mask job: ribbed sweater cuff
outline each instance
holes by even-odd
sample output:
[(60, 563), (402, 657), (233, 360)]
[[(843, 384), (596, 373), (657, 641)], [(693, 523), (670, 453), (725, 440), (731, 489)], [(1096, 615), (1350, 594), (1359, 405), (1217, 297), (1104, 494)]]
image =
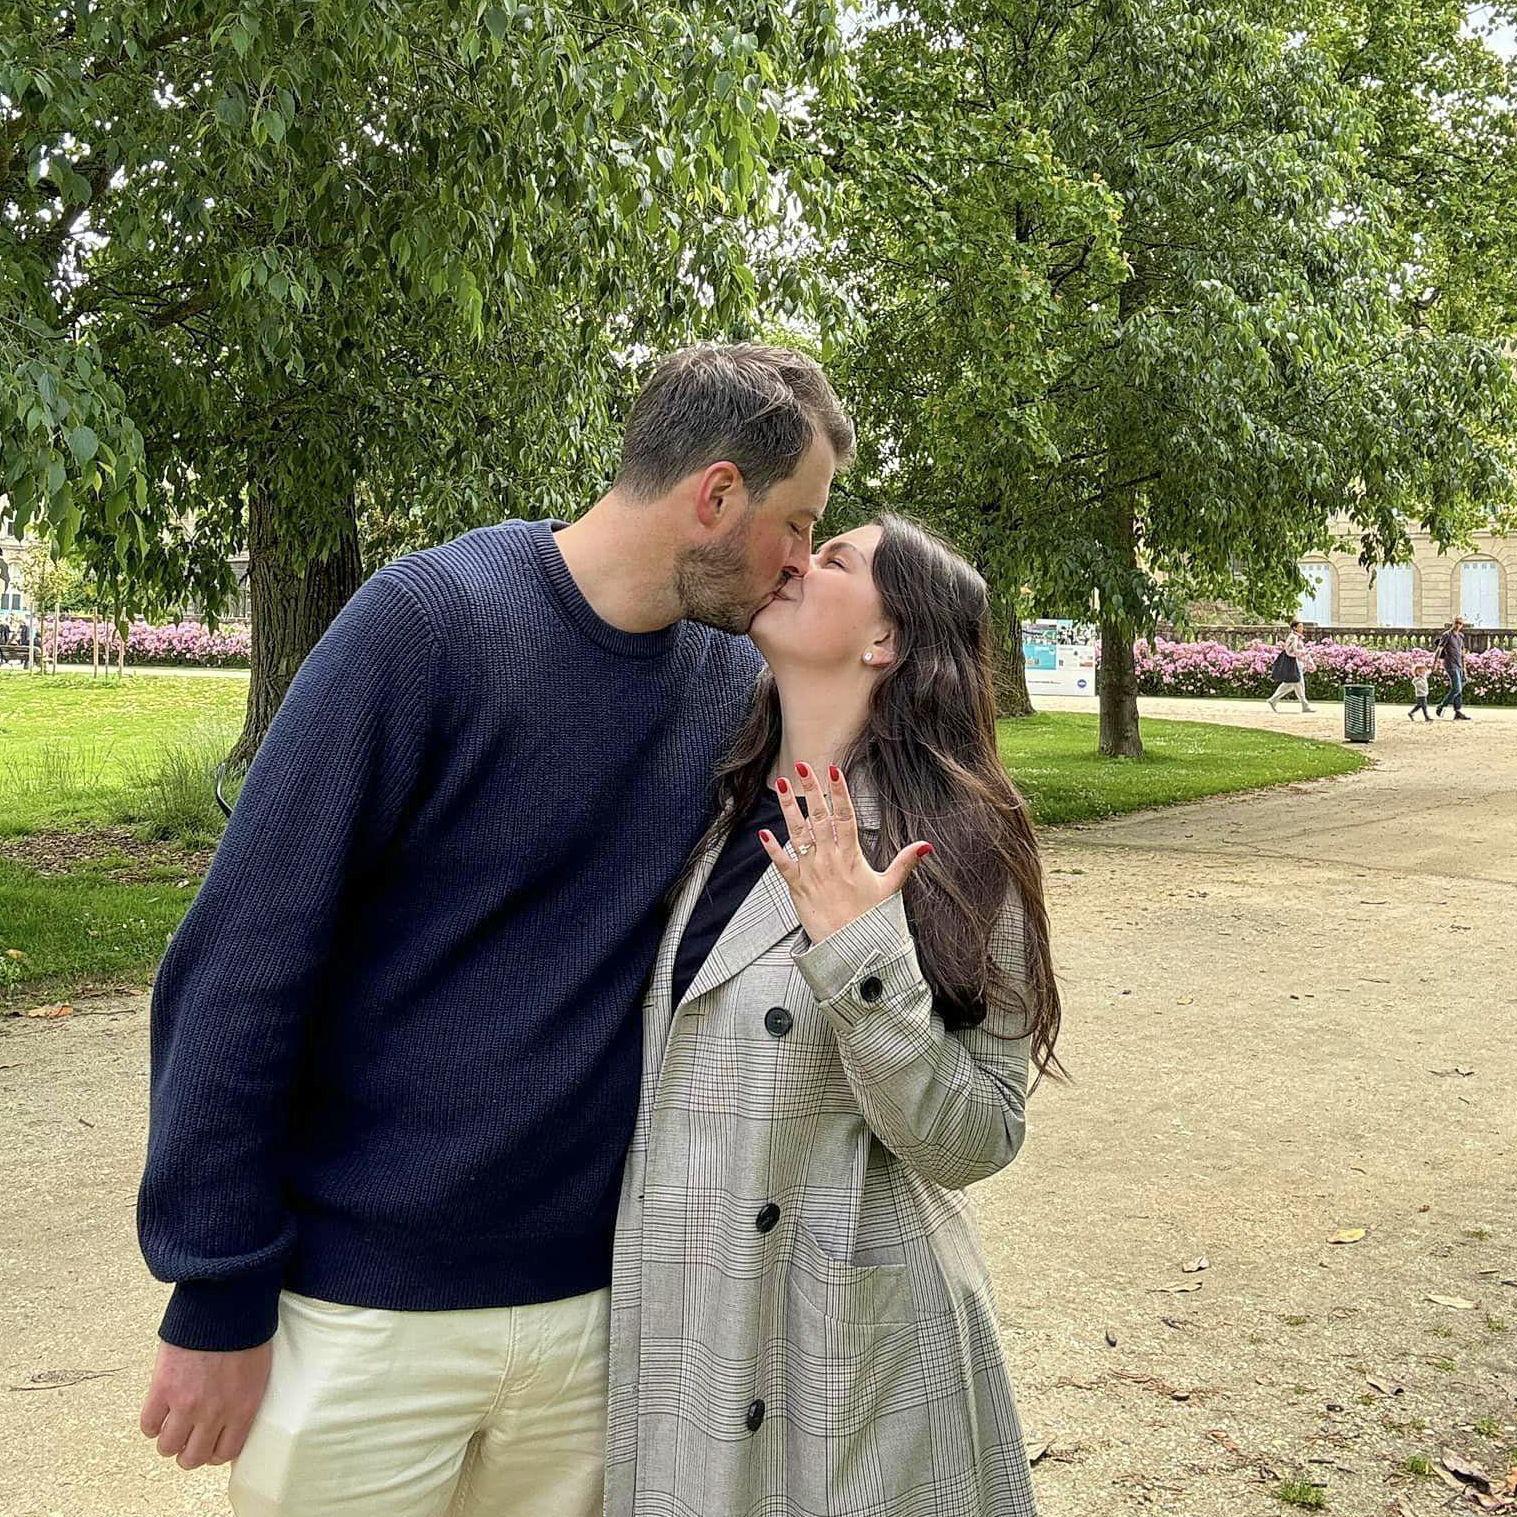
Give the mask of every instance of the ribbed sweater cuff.
[(258, 1346), (272, 1338), (277, 1324), (281, 1276), (277, 1274), (262, 1274), (225, 1280), (182, 1282), (175, 1286), (158, 1334), (166, 1342), (187, 1350), (236, 1351)]

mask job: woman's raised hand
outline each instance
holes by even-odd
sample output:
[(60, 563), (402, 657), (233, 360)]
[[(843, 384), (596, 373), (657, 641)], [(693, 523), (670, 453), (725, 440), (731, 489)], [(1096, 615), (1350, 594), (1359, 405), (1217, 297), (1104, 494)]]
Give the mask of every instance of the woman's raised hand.
[(801, 813), (794, 785), (782, 776), (775, 783), (795, 854), (794, 858), (767, 829), (759, 832), (760, 841), (790, 890), (799, 921), (813, 943), (822, 942), (902, 889), (918, 862), (933, 852), (932, 844), (918, 841), (903, 848), (883, 872), (876, 872), (862, 851), (851, 797), (842, 773), (836, 766), (829, 767), (827, 789), (812, 766), (798, 762), (794, 768), (807, 801), (807, 814)]

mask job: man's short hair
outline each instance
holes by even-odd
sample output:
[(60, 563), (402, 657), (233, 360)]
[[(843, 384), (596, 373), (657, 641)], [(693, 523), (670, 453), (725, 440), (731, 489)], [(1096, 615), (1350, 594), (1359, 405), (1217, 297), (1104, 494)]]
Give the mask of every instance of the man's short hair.
[(636, 498), (653, 499), (696, 470), (726, 460), (740, 469), (752, 501), (761, 500), (774, 485), (792, 475), (814, 440), (826, 439), (840, 469), (853, 460), (855, 430), (821, 367), (805, 354), (781, 347), (746, 343), (731, 345), (701, 345), (677, 352), (661, 360), (640, 390), (626, 428), (616, 486)]

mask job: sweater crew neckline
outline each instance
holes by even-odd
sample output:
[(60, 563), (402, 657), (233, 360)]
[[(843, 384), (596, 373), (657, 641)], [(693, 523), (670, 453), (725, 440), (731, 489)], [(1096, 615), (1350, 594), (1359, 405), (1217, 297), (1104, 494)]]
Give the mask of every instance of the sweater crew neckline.
[(636, 658), (653, 658), (668, 652), (679, 635), (680, 622), (649, 633), (628, 632), (606, 622), (587, 601), (553, 536), (568, 523), (555, 520), (534, 520), (527, 524), (538, 564), (561, 609), (576, 629), (597, 645), (617, 655)]

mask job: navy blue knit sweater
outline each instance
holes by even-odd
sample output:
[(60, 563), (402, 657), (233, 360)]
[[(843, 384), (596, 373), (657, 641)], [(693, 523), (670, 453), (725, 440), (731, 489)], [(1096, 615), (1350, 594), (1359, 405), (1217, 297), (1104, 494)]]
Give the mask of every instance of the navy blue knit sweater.
[(655, 634), (626, 634), (601, 621), (579, 591), (545, 522), (489, 526), (386, 567), (362, 587), (300, 669), (260, 750), (204, 885), (163, 959), (152, 1001), (152, 1122), (137, 1219), (144, 1256), (157, 1277), (177, 1282), (161, 1335), (181, 1347), (232, 1350), (272, 1335), (281, 1286), (338, 1303), (397, 1309), (488, 1307), (561, 1299), (607, 1285), (620, 1173), (634, 1118), (640, 1068), (639, 1002), (661, 931), (663, 898), (707, 822), (712, 771), (748, 704), (760, 659), (750, 643), (685, 621)]

